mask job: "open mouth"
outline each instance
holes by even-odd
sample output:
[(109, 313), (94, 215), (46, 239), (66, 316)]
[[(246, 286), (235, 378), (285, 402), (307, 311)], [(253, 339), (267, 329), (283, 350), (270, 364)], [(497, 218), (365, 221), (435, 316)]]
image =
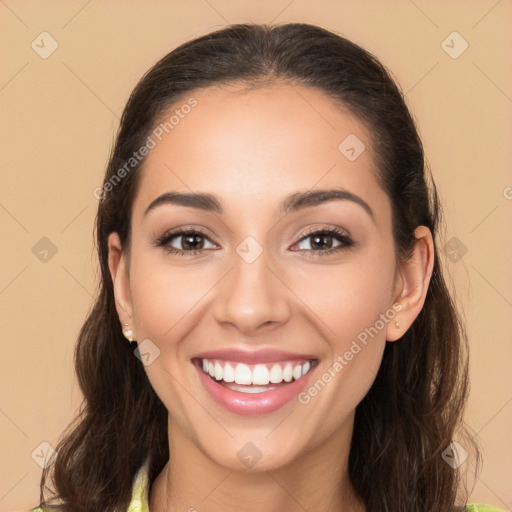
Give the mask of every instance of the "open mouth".
[(232, 361), (194, 358), (194, 363), (204, 374), (209, 376), (211, 380), (233, 391), (251, 394), (265, 393), (294, 383), (309, 373), (319, 360), (313, 359), (304, 361), (294, 360), (270, 363), (251, 364), (239, 363)]

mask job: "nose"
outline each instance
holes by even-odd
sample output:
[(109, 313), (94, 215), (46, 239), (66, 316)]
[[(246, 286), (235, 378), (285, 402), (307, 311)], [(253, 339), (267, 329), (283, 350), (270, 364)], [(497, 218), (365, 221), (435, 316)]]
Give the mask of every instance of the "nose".
[(268, 329), (274, 329), (279, 325), (287, 322), (291, 313), (289, 290), (278, 277), (279, 273), (270, 267), (265, 249), (256, 260), (249, 263), (236, 253), (233, 257), (233, 268), (220, 283), (221, 289), (219, 294), (216, 298), (214, 312), (216, 320), (221, 324), (230, 325), (238, 329), (245, 336), (255, 336)]

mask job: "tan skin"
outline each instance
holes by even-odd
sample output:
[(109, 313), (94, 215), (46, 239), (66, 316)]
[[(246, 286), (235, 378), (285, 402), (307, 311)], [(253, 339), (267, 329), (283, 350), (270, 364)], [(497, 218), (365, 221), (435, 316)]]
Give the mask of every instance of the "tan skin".
[[(149, 497), (151, 512), (198, 510), (203, 511), (246, 511), (365, 511), (348, 481), (347, 465), (355, 408), (372, 385), (386, 342), (399, 340), (422, 309), (433, 268), (433, 239), (426, 226), (416, 228), (416, 244), (411, 261), (397, 266), (391, 228), (391, 206), (388, 196), (378, 185), (368, 132), (360, 121), (336, 106), (328, 96), (313, 88), (277, 84), (251, 89), (239, 84), (193, 91), (199, 104), (148, 154), (133, 207), (129, 258), (114, 232), (109, 238), (109, 260), (120, 323), (129, 325), (138, 341), (149, 339), (160, 349), (160, 356), (145, 369), (151, 384), (169, 411), (169, 462), (153, 484)], [(324, 373), (365, 327), (373, 326), (379, 317), (399, 301), (402, 309), (307, 406), (294, 400), (273, 413), (248, 418), (225, 410), (211, 400), (190, 361), (197, 353), (214, 348), (278, 349), (299, 353), (314, 353), (319, 361), (315, 375)], [(374, 217), (353, 200), (333, 200), (281, 216), (277, 206), (290, 193), (339, 187), (350, 191), (370, 205)], [(164, 204), (143, 215), (147, 207), (160, 194), (171, 191), (212, 193), (224, 207), (221, 214), (181, 205)], [(199, 229), (207, 236), (199, 242), (200, 253), (179, 256), (153, 243), (168, 230), (182, 227)], [(315, 249), (307, 232), (335, 227), (349, 234), (355, 245), (335, 251), (344, 245), (336, 238), (328, 239), (326, 249)], [(337, 149), (340, 142), (352, 132), (366, 144), (366, 150), (352, 163)], [(261, 245), (263, 253), (250, 265), (239, 256), (235, 249), (249, 235)], [(236, 453), (250, 440), (263, 455), (251, 469), (242, 464)], [(190, 251), (178, 235), (166, 246)]]

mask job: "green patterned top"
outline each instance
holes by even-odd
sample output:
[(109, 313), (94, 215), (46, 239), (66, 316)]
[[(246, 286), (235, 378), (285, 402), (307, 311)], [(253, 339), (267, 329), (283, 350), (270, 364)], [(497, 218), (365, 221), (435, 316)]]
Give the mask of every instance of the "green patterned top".
[(489, 505), (479, 504), (469, 504), (471, 505), (467, 505), (464, 509), (464, 512), (504, 512), (503, 510)]
[[(149, 512), (147, 487), (148, 485), (147, 466), (143, 465), (139, 470), (134, 479), (134, 483), (133, 487), (132, 496), (129, 506), (126, 512)], [(489, 505), (477, 504), (470, 504), (464, 508), (463, 512), (504, 512), (504, 511)], [(37, 507), (27, 512), (45, 512), (45, 508)]]

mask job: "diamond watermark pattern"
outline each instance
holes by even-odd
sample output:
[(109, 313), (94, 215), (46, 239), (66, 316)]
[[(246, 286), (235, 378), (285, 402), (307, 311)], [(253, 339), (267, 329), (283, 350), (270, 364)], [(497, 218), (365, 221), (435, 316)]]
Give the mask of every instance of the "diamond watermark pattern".
[(150, 365), (159, 357), (160, 353), (160, 349), (149, 339), (144, 339), (138, 346), (134, 351), (135, 356), (146, 366)]
[(446, 255), (448, 259), (454, 263), (458, 262), (468, 251), (468, 248), (457, 237), (453, 237), (443, 246), (443, 250)]
[(452, 468), (456, 469), (465, 462), (468, 457), (468, 454), (464, 448), (460, 444), (456, 442), (452, 442), (442, 453), (442, 457), (445, 462), (449, 464)]
[(33, 246), (31, 251), (41, 262), (46, 263), (56, 254), (58, 249), (52, 241), (46, 237), (43, 237)]
[(254, 262), (261, 254), (263, 252), (263, 248), (261, 246), (252, 236), (248, 236), (237, 246), (236, 251), (239, 255), (245, 262), (249, 264)]
[(445, 38), (441, 43), (441, 47), (452, 59), (456, 59), (460, 57), (467, 49), (469, 45), (468, 43), (458, 32), (454, 31)]
[(59, 44), (48, 32), (44, 31), (34, 39), (31, 44), (32, 49), (42, 58), (45, 59), (49, 58), (57, 49)]
[(261, 459), (262, 455), (261, 451), (251, 442), (247, 442), (237, 453), (239, 460), (247, 467), (251, 468)]
[(338, 148), (341, 153), (350, 161), (354, 161), (365, 151), (366, 147), (365, 145), (355, 134), (351, 133), (339, 144)]
[(43, 441), (32, 451), (31, 456), (34, 461), (42, 468), (45, 469), (51, 465), (56, 457), (57, 453), (53, 447), (47, 441)]

